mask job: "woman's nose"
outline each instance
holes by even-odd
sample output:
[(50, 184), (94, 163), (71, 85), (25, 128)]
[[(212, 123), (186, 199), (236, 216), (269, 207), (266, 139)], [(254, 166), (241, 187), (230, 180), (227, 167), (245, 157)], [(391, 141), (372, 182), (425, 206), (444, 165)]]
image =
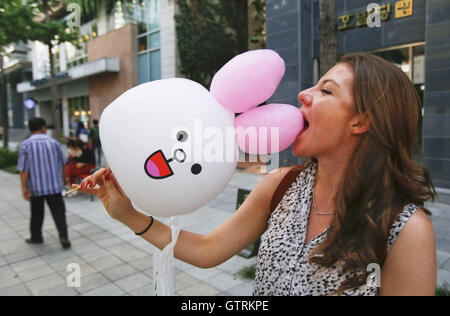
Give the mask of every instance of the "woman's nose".
[(312, 101), (312, 97), (306, 93), (305, 92), (301, 92), (298, 96), (299, 101), (300, 101), (303, 106), (307, 106), (311, 105)]

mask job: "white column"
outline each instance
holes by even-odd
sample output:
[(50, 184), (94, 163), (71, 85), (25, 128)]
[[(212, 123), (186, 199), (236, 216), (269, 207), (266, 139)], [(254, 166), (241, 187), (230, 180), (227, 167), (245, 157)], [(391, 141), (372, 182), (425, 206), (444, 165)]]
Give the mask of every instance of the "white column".
[(69, 137), (70, 135), (69, 108), (69, 104), (67, 94), (67, 89), (65, 85), (62, 88), (62, 124), (63, 132), (64, 136)]
[(174, 78), (175, 77), (180, 77), (180, 74), (178, 73), (177, 50), (176, 36), (175, 21), (174, 16), (176, 12), (176, 8), (175, 1), (171, 1), (162, 0), (160, 3), (160, 25), (161, 47), (161, 61), (162, 79)]

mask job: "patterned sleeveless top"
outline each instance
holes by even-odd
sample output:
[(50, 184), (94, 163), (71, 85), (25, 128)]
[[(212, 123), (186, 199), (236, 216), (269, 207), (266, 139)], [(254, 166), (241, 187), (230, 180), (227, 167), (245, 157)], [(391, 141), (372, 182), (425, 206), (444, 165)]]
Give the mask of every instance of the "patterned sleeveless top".
[[(254, 292), (254, 296), (328, 296), (335, 295), (342, 284), (349, 276), (342, 273), (337, 265), (331, 269), (325, 269), (309, 261), (310, 253), (326, 239), (326, 230), (306, 244), (305, 241), (317, 168), (317, 163), (302, 171), (290, 187), (269, 220), (268, 229), (262, 238), (259, 250)], [(420, 208), (415, 205), (411, 204), (406, 206), (391, 228), (388, 241), (388, 250), (390, 250), (404, 226), (413, 213)], [(375, 283), (375, 272), (368, 278), (370, 282), (358, 288), (344, 291), (343, 296), (379, 296), (379, 289)]]

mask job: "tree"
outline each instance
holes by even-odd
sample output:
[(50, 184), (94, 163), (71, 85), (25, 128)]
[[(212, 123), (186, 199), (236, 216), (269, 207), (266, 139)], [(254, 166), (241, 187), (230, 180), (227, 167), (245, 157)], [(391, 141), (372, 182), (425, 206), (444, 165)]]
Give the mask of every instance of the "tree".
[[(177, 0), (179, 11), (175, 16), (178, 47), (180, 58), (180, 71), (188, 78), (200, 83), (208, 88), (215, 73), (228, 61), (237, 54), (247, 51), (249, 47), (249, 1), (245, 0)], [(263, 19), (265, 6), (263, 0), (251, 0), (250, 4), (255, 6), (256, 11), (261, 14), (256, 17)], [(261, 35), (258, 31), (253, 37)]]
[(216, 13), (217, 8), (215, 8), (210, 0), (199, 1), (195, 0), (177, 0), (179, 12), (175, 17), (179, 52), (180, 58), (180, 71), (188, 78), (208, 87), (212, 78), (219, 68), (235, 55), (237, 49), (236, 44), (231, 33), (223, 22), (223, 18), (218, 17)]
[(336, 11), (336, 0), (320, 0), (320, 19), (319, 23), (320, 35), (320, 77), (326, 74), (336, 63), (338, 59), (338, 29)]
[(29, 39), (33, 37), (34, 27), (33, 19), (34, 15), (32, 8), (23, 4), (23, 0), (0, 0), (0, 77), (1, 87), (0, 91), (1, 97), (1, 101), (2, 125), (4, 130), (3, 139), (3, 145), (6, 149), (8, 146), (9, 134), (8, 132), (9, 126), (7, 99), (7, 82), (8, 78), (5, 74), (3, 60), (6, 55), (6, 48), (10, 45), (21, 41), (25, 42)]
[(50, 66), (50, 82), (52, 111), (54, 118), (54, 125), (53, 136), (55, 139), (59, 139), (62, 133), (61, 110), (58, 100), (58, 96), (54, 61), (52, 51), (54, 46), (65, 42), (69, 42), (77, 46), (78, 42), (79, 34), (77, 29), (69, 28), (63, 23), (58, 21), (52, 20), (51, 16), (52, 12), (52, 8), (64, 3), (64, 1), (52, 0), (30, 0), (28, 4), (35, 8), (35, 15), (42, 14), (45, 16), (45, 20), (38, 22), (34, 22), (34, 29), (31, 39), (39, 41), (46, 45), (48, 47), (48, 51)]

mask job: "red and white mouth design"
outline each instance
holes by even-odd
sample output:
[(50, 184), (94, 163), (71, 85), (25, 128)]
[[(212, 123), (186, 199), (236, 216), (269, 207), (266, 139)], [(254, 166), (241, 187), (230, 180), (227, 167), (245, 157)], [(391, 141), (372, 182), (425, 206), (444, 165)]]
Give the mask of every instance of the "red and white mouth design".
[(146, 161), (144, 167), (146, 174), (150, 177), (157, 180), (164, 179), (170, 177), (174, 175), (174, 173), (169, 164), (172, 162), (167, 159), (161, 149), (151, 155)]

